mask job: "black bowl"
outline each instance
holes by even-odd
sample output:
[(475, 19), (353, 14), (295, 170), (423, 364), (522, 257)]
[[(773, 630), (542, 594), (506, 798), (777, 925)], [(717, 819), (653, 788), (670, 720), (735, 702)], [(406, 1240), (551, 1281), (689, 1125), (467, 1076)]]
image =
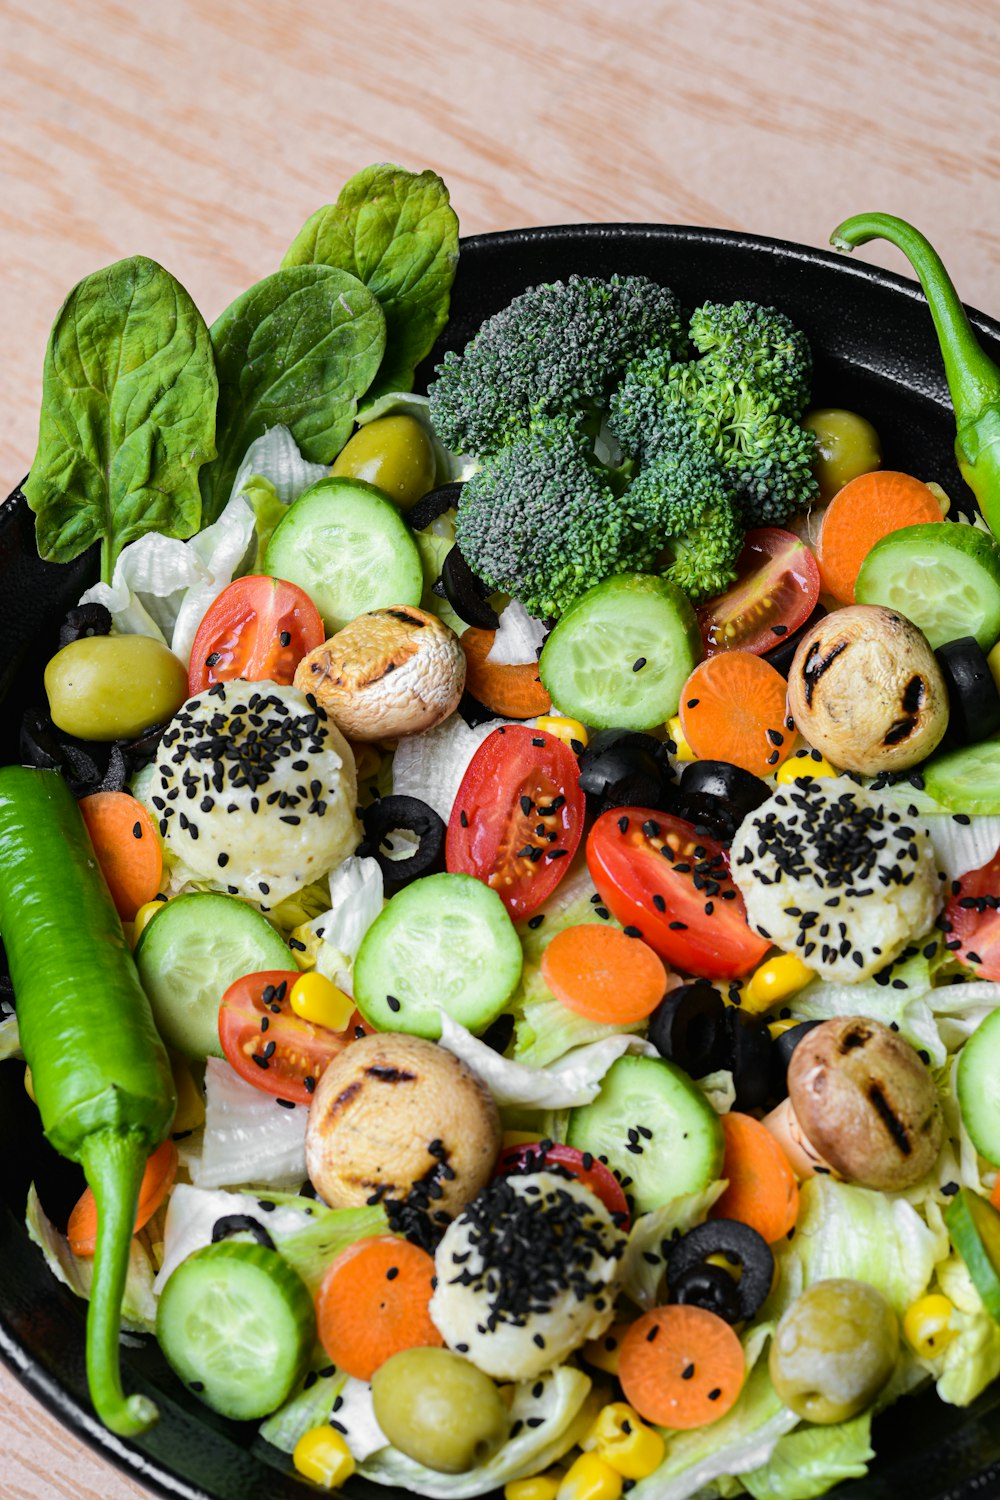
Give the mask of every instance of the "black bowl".
[[(446, 347), (461, 348), (483, 320), (531, 283), (579, 274), (644, 273), (673, 287), (688, 306), (708, 296), (725, 301), (746, 296), (779, 306), (806, 330), (816, 357), (814, 403), (851, 407), (870, 417), (882, 437), (885, 465), (939, 481), (962, 508), (972, 505), (954, 461), (952, 416), (939, 353), (926, 305), (915, 283), (828, 252), (735, 233), (659, 225), (598, 225), (528, 229), (465, 240), (448, 329), (425, 374)], [(22, 1382), (75, 1433), (156, 1493), (196, 1500), (298, 1500), (311, 1491), (295, 1478), (288, 1460), (247, 1428), (212, 1416), (172, 1377), (152, 1340), (122, 1351), (126, 1383), (153, 1396), (162, 1413), (157, 1427), (136, 1441), (122, 1442), (97, 1423), (87, 1398), (84, 1364), (84, 1305), (54, 1281), (23, 1229), (26, 1188), (36, 1179), (50, 1215), (63, 1219), (80, 1186), (78, 1176), (47, 1147), (21, 1084), (21, 1064), (0, 1064), (0, 1138), (8, 1143), (0, 1191), (0, 1355)], [(946, 1406), (930, 1391), (899, 1403), (875, 1423), (876, 1459), (867, 1478), (840, 1486), (835, 1494), (858, 1500), (962, 1500), (1000, 1494), (1000, 1381), (965, 1411)], [(21, 709), (41, 698), (41, 667), (55, 648), (58, 620), (97, 573), (94, 554), (63, 568), (42, 563), (35, 554), (32, 518), (19, 491), (0, 507), (0, 693), (6, 694), (0, 720), (0, 762), (15, 759)], [(1000, 323), (973, 312), (973, 322), (990, 356), (1000, 362)], [(384, 1494), (384, 1490), (356, 1479), (347, 1486), (347, 1497)]]

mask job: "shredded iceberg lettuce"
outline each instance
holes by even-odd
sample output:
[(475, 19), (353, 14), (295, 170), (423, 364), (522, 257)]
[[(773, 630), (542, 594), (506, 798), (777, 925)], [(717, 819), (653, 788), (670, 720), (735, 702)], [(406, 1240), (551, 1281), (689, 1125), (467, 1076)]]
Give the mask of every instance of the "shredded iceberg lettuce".
[(519, 601), (512, 600), (501, 612), (494, 639), (486, 658), (488, 662), (505, 665), (533, 664), (537, 662), (547, 631), (545, 624), (531, 615)]
[[(30, 1185), (26, 1205), (26, 1226), (30, 1240), (39, 1247), (52, 1274), (79, 1297), (89, 1300), (94, 1268), (94, 1259), (76, 1256), (70, 1248), (67, 1238), (56, 1229), (43, 1210), (34, 1185)], [(121, 1320), (123, 1329), (133, 1333), (155, 1333), (156, 1303), (154, 1293), (154, 1266), (146, 1244), (141, 1237), (135, 1236), (131, 1242), (129, 1265), (123, 1299)]]
[(872, 1413), (868, 1411), (847, 1422), (826, 1426), (803, 1425), (779, 1439), (768, 1462), (758, 1468), (740, 1473), (740, 1481), (755, 1500), (812, 1500), (843, 1480), (863, 1477), (867, 1471), (867, 1464), (876, 1456), (870, 1442)]
[(298, 1186), (306, 1177), (305, 1135), (308, 1110), (305, 1106), (283, 1107), (277, 1099), (240, 1078), (227, 1061), (211, 1058), (206, 1063), (206, 1115), (201, 1158), (190, 1167), (195, 1185), (203, 1188), (263, 1184), (273, 1188)]
[(622, 1290), (640, 1309), (647, 1310), (657, 1305), (657, 1297), (662, 1288), (665, 1260), (665, 1243), (705, 1220), (709, 1211), (728, 1186), (726, 1179), (714, 1181), (700, 1192), (680, 1196), (637, 1218), (631, 1228), (621, 1262), (620, 1275)]

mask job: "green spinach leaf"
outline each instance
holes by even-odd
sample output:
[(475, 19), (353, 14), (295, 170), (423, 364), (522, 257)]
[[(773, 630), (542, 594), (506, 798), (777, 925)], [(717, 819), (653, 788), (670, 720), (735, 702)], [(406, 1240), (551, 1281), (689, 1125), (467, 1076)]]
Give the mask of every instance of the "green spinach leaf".
[(134, 256), (84, 278), (69, 295), (55, 320), (46, 352), (38, 449), (24, 491), (35, 516), (39, 556), (55, 562), (69, 562), (97, 541), (101, 543), (102, 577), (109, 582), (116, 558), (124, 545), (151, 530), (182, 539), (198, 531), (201, 515), (198, 470), (214, 454), (217, 383), (211, 343), (203, 319), (185, 289), (155, 261)]
[(320, 265), (305, 265), (277, 272), (250, 288), (222, 314), (210, 330), (219, 375), (218, 458), (202, 471), (201, 481), (206, 523), (216, 519), (227, 501), (246, 448), (269, 428), (282, 423), (290, 429), (305, 459), (331, 464), (352, 431), (359, 397), (367, 391), (378, 369), (385, 346), (385, 320), (377, 299), (356, 277), (344, 271)]
[(353, 273), (368, 286), (380, 302), (386, 317), (387, 343), (384, 361), (370, 394), (375, 398), (387, 391), (411, 390), (416, 366), (427, 355), (447, 321), (451, 289), (458, 262), (458, 222), (443, 180), (430, 170), (415, 174), (389, 164), (378, 164), (359, 173), (344, 186), (335, 205), (323, 207), (308, 220), (294, 240), (282, 264), (287, 267), (313, 263), (336, 266)]

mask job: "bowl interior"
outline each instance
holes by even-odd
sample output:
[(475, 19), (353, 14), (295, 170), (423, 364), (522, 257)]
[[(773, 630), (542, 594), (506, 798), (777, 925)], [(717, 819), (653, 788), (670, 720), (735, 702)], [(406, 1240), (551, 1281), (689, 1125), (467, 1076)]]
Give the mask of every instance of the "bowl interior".
[[(926, 304), (916, 284), (832, 254), (738, 234), (655, 225), (599, 225), (512, 231), (464, 241), (448, 329), (421, 373), (426, 378), (445, 348), (461, 348), (483, 320), (530, 284), (578, 274), (642, 273), (673, 287), (685, 304), (745, 297), (780, 307), (809, 334), (815, 357), (814, 404), (844, 406), (868, 416), (881, 436), (885, 465), (939, 481), (963, 510), (972, 504), (956, 468), (952, 447), (954, 426), (939, 354)], [(21, 1083), (22, 1063), (0, 1063), (0, 1139), (13, 1143), (0, 1184), (0, 1356), (61, 1420), (153, 1491), (194, 1500), (282, 1500), (307, 1493), (284, 1456), (256, 1437), (255, 1429), (215, 1418), (172, 1377), (153, 1340), (133, 1340), (122, 1353), (127, 1384), (152, 1395), (162, 1412), (158, 1426), (133, 1443), (116, 1439), (97, 1423), (87, 1400), (83, 1348), (85, 1306), (54, 1281), (23, 1228), (27, 1186), (36, 1180), (48, 1215), (62, 1224), (82, 1184), (81, 1175), (48, 1148)], [(878, 1456), (868, 1476), (835, 1491), (858, 1500), (904, 1496), (922, 1500), (1000, 1493), (1000, 1386), (999, 1381), (966, 1411), (944, 1406), (930, 1390), (900, 1403), (876, 1421), (874, 1443)], [(97, 573), (94, 553), (64, 568), (41, 563), (35, 555), (32, 518), (18, 491), (0, 509), (0, 763), (17, 759), (17, 731), (24, 706), (44, 703), (40, 670), (55, 648), (59, 620)], [(972, 315), (985, 348), (1000, 363), (1000, 323)], [(347, 1497), (385, 1494), (379, 1488), (354, 1478), (345, 1489)]]

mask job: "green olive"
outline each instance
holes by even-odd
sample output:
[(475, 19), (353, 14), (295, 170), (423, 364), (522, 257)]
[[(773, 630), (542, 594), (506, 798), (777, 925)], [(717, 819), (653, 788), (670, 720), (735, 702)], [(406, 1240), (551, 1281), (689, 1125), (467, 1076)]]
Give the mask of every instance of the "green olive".
[(140, 634), (83, 637), (62, 648), (49, 662), (43, 675), (52, 721), (65, 732), (81, 739), (103, 741), (136, 737), (151, 726), (170, 718), (188, 697), (188, 675), (182, 663), (162, 642)]
[(358, 478), (379, 487), (404, 513), (435, 485), (435, 456), (430, 440), (423, 426), (414, 417), (400, 414), (378, 418), (360, 427), (337, 457), (332, 470), (333, 475)]
[(817, 454), (814, 466), (823, 502), (828, 501), (853, 478), (879, 468), (882, 461), (879, 437), (871, 423), (857, 413), (838, 408), (817, 408), (807, 413), (802, 424), (817, 435)]
[(464, 1473), (488, 1461), (508, 1436), (508, 1411), (494, 1381), (463, 1357), (442, 1348), (418, 1347), (395, 1354), (376, 1371), (371, 1384), (375, 1418), (387, 1438), (399, 1450), (428, 1468), (445, 1473)]
[(804, 1291), (779, 1322), (770, 1349), (770, 1374), (778, 1396), (791, 1410), (812, 1423), (829, 1424), (844, 1422), (869, 1407), (893, 1374), (899, 1351), (899, 1329), (896, 1315), (880, 1292), (868, 1283), (846, 1279), (833, 1279), (816, 1282)]

